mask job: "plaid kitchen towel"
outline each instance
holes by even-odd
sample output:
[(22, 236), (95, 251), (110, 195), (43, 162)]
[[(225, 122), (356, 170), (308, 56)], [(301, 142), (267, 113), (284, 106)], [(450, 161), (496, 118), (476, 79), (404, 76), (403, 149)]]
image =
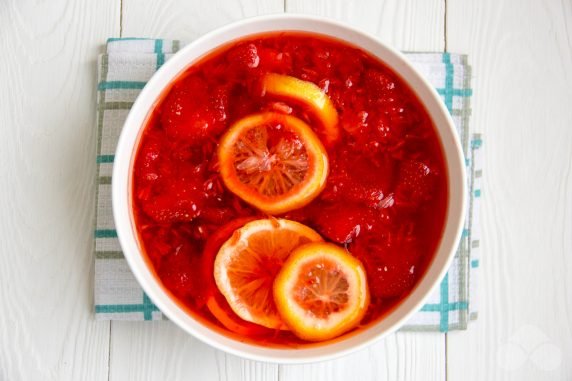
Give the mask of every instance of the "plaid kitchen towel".
[[(97, 174), (97, 215), (95, 233), (95, 310), (97, 320), (159, 320), (164, 318), (162, 314), (145, 294), (133, 276), (121, 251), (114, 225), (111, 207), (111, 175), (116, 144), (126, 117), (138, 94), (155, 71), (178, 50), (182, 44), (175, 40), (124, 38), (113, 39), (108, 40), (106, 53), (99, 56), (97, 116), (98, 139)], [(471, 70), (465, 55), (445, 53), (407, 53), (408, 57), (435, 87), (443, 99), (454, 120), (465, 154), (470, 194), (467, 216), (461, 240), (452, 265), (440, 286), (420, 311), (401, 330), (432, 331), (444, 332), (466, 328), (469, 321), (477, 318), (476, 297), (476, 275), (479, 264), (479, 247), (480, 237), (478, 215), (482, 173), (480, 161), (481, 136), (470, 132), (469, 125), (471, 89)]]

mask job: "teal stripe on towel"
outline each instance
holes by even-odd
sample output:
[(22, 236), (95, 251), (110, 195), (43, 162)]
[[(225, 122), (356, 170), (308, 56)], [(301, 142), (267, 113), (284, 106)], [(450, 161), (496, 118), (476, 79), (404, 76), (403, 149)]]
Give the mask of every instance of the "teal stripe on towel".
[(98, 90), (123, 89), (143, 89), (147, 82), (129, 81), (103, 81), (98, 84)]
[(97, 164), (106, 163), (113, 163), (114, 161), (114, 155), (98, 155), (96, 160)]
[(157, 58), (156, 67), (158, 69), (164, 64), (165, 58), (163, 51), (163, 40), (159, 39), (155, 40), (155, 53), (157, 54)]
[(119, 38), (108, 38), (107, 42), (122, 41), (139, 40), (150, 40), (150, 38), (146, 38), (128, 37), (121, 37)]
[(117, 236), (117, 231), (114, 229), (96, 229), (95, 232), (95, 238), (116, 238)]
[(144, 320), (152, 320), (152, 312), (160, 311), (151, 301), (147, 295), (143, 293), (143, 304), (105, 304), (95, 305), (95, 313), (122, 313), (143, 312)]
[(449, 314), (449, 297), (448, 292), (449, 294), (448, 280), (449, 274), (447, 273), (444, 278), (441, 284), (440, 299), (440, 304), (442, 308), (440, 314), (440, 332), (448, 332)]

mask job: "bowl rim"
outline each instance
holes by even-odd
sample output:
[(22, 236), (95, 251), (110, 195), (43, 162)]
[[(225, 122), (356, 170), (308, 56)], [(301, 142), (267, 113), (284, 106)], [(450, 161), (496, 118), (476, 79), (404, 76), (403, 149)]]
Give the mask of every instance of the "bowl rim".
[[(118, 238), (131, 271), (144, 291), (164, 315), (189, 334), (213, 347), (234, 355), (253, 360), (285, 364), (296, 364), (330, 360), (356, 351), (365, 347), (395, 331), (417, 312), (444, 277), (449, 268), (462, 232), (467, 200), (466, 178), (463, 151), (451, 117), (436, 90), (413, 66), (402, 53), (383, 42), (379, 38), (352, 26), (325, 17), (296, 14), (275, 14), (246, 18), (218, 28), (201, 36), (172, 56), (149, 80), (135, 101), (126, 119), (117, 144), (112, 176), (112, 208)], [(444, 154), (448, 175), (448, 199), (445, 229), (434, 258), (412, 292), (384, 317), (372, 326), (345, 339), (308, 348), (294, 349), (267, 348), (257, 345), (241, 342), (210, 329), (185, 312), (159, 285), (141, 252), (133, 223), (130, 191), (132, 164), (141, 133), (149, 112), (163, 92), (181, 72), (205, 55), (222, 44), (227, 43), (253, 35), (283, 30), (305, 32), (330, 36), (358, 47), (381, 60), (402, 78), (416, 94), (428, 112), (436, 128)], [(382, 59), (380, 51), (387, 55)]]

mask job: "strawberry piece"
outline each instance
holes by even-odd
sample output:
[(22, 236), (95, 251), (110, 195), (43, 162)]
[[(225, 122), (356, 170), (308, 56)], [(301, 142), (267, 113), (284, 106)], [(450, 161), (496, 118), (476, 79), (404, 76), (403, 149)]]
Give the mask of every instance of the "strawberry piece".
[(142, 207), (147, 215), (157, 222), (162, 223), (181, 221), (191, 221), (200, 214), (206, 198), (203, 189), (203, 184), (195, 179), (190, 180), (182, 179), (170, 180), (165, 187), (158, 194), (144, 202)]
[[(382, 201), (389, 193), (394, 180), (395, 165), (394, 160), (389, 157), (383, 157), (377, 156), (375, 161), (364, 155), (364, 153), (350, 152), (343, 153), (338, 157), (333, 157), (331, 161), (331, 171), (325, 188), (321, 195), (321, 199), (329, 201), (348, 201), (362, 204), (371, 207), (377, 208)], [(373, 177), (372, 173), (381, 174)]]
[(332, 72), (335, 67), (334, 58), (335, 52), (332, 51), (332, 49), (320, 46), (314, 47), (313, 55), (310, 57), (313, 68), (317, 71), (324, 76), (330, 76)]
[(380, 187), (378, 187), (374, 184), (360, 183), (362, 184), (354, 183), (349, 183), (344, 189), (345, 194), (343, 198), (349, 201), (362, 203), (369, 207), (375, 207), (384, 199), (384, 194)]
[(148, 141), (142, 148), (139, 154), (137, 166), (138, 178), (145, 181), (153, 181), (159, 179), (159, 174), (157, 166), (158, 160), (160, 156), (161, 150), (161, 145), (157, 142), (152, 141)]
[(213, 92), (210, 98), (210, 108), (212, 111), (214, 117), (217, 122), (224, 122), (228, 117), (227, 113), (229, 102), (229, 90), (225, 87), (217, 87)]
[(184, 140), (198, 145), (203, 142), (209, 137), (214, 136), (224, 129), (227, 117), (228, 99), (227, 91), (223, 87), (213, 90), (208, 88), (207, 83), (199, 77), (193, 76), (185, 79), (181, 85), (173, 88), (165, 100), (161, 117), (161, 122), (169, 138)]
[(375, 141), (379, 142), (383, 146), (393, 146), (398, 144), (402, 139), (405, 130), (403, 124), (397, 123), (393, 123), (391, 117), (385, 114), (378, 114), (371, 118), (372, 135), (374, 136)]
[(383, 232), (372, 230), (364, 236), (358, 238), (350, 247), (350, 251), (361, 260), (365, 267), (372, 297), (386, 298), (399, 296), (410, 290), (415, 283), (417, 275), (416, 266), (420, 253), (414, 236), (401, 227), (396, 232), (391, 226), (387, 226)]
[(231, 91), (231, 97), (234, 101), (230, 103), (230, 109), (229, 114), (232, 115), (232, 120), (236, 120), (253, 113), (257, 112), (259, 106), (257, 99), (261, 92), (261, 86), (258, 77), (256, 81), (252, 80), (252, 81), (247, 80), (246, 84), (235, 85)]
[(173, 249), (182, 245), (187, 241), (180, 233), (179, 229), (174, 229), (171, 227), (167, 227), (163, 225), (148, 225), (142, 233), (144, 240), (148, 243), (146, 246), (146, 252), (157, 267), (162, 259), (173, 251)]
[(410, 290), (415, 283), (416, 277), (415, 266), (408, 261), (382, 264), (384, 263), (379, 263), (374, 259), (366, 259), (364, 264), (369, 282), (370, 290), (373, 296), (382, 298), (397, 297)]
[(159, 269), (160, 276), (166, 288), (179, 297), (184, 298), (192, 297), (195, 303), (204, 303), (204, 297), (200, 291), (202, 286), (202, 282), (196, 274), (195, 269), (201, 267), (201, 260), (195, 248), (188, 242), (175, 248), (174, 251), (164, 258), (161, 262)]
[(340, 124), (343, 129), (347, 132), (354, 135), (358, 136), (367, 132), (369, 119), (369, 113), (365, 111), (361, 111), (357, 112), (353, 110), (349, 110), (341, 114), (340, 120)]
[(319, 232), (326, 237), (331, 240), (338, 243), (346, 243), (350, 242), (357, 237), (363, 232), (372, 229), (371, 223), (373, 218), (372, 213), (369, 209), (353, 204), (345, 204), (343, 205), (327, 206), (318, 214), (314, 217), (314, 222)]
[(264, 69), (264, 71), (286, 73), (292, 71), (292, 59), (289, 53), (284, 53), (278, 50), (265, 47), (259, 47), (257, 50), (258, 55), (260, 58), (260, 68)]
[[(359, 156), (356, 152), (355, 158), (349, 165), (347, 170), (351, 175), (353, 182), (361, 185), (368, 190), (369, 193), (376, 192), (374, 202), (379, 201), (379, 197), (388, 193), (391, 188), (394, 181), (394, 175), (396, 164), (394, 160), (387, 155), (370, 155), (366, 152)], [(372, 176), (372, 173), (377, 174)]]
[(235, 68), (245, 70), (257, 68), (259, 66), (260, 60), (257, 47), (253, 43), (239, 45), (228, 52), (227, 59), (231, 64), (236, 65)]
[(417, 206), (431, 199), (433, 195), (435, 188), (436, 175), (426, 163), (414, 160), (409, 160), (402, 163), (400, 168), (395, 200), (399, 204), (403, 204)]
[(232, 209), (225, 207), (208, 206), (210, 207), (205, 208), (201, 215), (201, 219), (209, 223), (219, 225), (229, 222), (234, 217), (234, 213)]
[(395, 91), (396, 83), (391, 76), (378, 70), (374, 69), (368, 69), (365, 74), (365, 82), (369, 88), (375, 92), (377, 92), (379, 96)]
[(364, 70), (364, 60), (363, 53), (353, 48), (348, 48), (344, 47), (333, 52), (332, 56), (337, 62), (336, 68), (341, 78), (349, 79), (353, 82), (353, 86), (357, 85)]

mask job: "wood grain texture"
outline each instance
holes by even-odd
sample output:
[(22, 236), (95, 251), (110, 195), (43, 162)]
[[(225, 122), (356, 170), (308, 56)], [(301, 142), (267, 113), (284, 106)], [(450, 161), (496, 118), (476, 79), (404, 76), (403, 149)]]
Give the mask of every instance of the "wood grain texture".
[(282, 0), (210, 0), (206, 1), (196, 0), (167, 0), (163, 1), (143, 0), (123, 0), (122, 37), (158, 37), (190, 41), (218, 27), (243, 18), (272, 13), (282, 13), (284, 5)]
[(483, 227), (479, 319), (468, 331), (448, 335), (448, 360), (449, 380), (572, 380), (572, 176), (572, 107), (572, 4), (568, 1), (478, 1), (447, 0), (447, 43), (449, 50), (469, 53), (474, 69), (473, 123), (485, 134), (484, 156), (486, 160), (481, 219)]
[(277, 366), (264, 364), (240, 359), (223, 353), (193, 338), (170, 322), (164, 321), (157, 322), (113, 322), (110, 365), (110, 380), (167, 380), (189, 379), (204, 380), (245, 380), (273, 380), (277, 378)]
[(418, 51), (442, 51), (444, 47), (444, 15), (445, 9), (443, 0), (344, 0), (286, 0), (286, 12), (303, 13), (324, 16), (343, 21), (377, 36), (382, 40), (401, 50)]
[(344, 357), (329, 361), (313, 364), (280, 366), (280, 380), (295, 381), (306, 381), (357, 380), (361, 381), (398, 380), (421, 380), (425, 381), (438, 380), (444, 380), (446, 373), (446, 365), (444, 345), (444, 335), (436, 333), (396, 333), (362, 350)]
[(0, 163), (0, 355), (0, 380), (107, 380), (109, 324), (93, 322), (93, 261), (92, 248), (93, 242), (95, 155), (95, 115), (96, 59), (100, 44), (106, 37), (119, 33), (119, 8), (116, 0), (29, 2), (31, 1), (0, 1), (0, 50), (4, 53), (0, 62), (0, 139), (2, 143), (2, 159)]

